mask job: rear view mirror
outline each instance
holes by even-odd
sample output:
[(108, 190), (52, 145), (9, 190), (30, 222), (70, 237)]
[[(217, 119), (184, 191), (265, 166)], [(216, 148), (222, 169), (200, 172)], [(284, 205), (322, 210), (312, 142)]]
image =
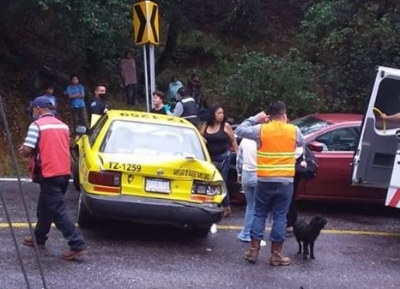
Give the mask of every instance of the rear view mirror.
[(324, 145), (322, 143), (314, 141), (315, 142), (311, 142), (308, 146), (311, 151), (318, 152), (322, 152), (324, 147)]

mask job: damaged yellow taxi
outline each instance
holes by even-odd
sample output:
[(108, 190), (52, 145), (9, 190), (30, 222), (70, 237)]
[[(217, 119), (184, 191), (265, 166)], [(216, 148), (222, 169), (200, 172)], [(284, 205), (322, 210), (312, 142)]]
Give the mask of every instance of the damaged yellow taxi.
[(212, 163), (200, 134), (196, 128), (186, 120), (171, 116), (132, 111), (111, 110), (102, 116), (96, 118), (92, 127), (78, 137), (72, 148), (72, 154), (75, 160), (74, 183), (80, 193), (78, 211), (78, 224), (83, 227), (90, 227), (101, 219), (110, 219), (125, 220), (143, 223), (182, 225), (198, 236), (206, 236), (213, 224), (221, 221), (223, 214), (221, 203), (227, 192), (221, 175)]

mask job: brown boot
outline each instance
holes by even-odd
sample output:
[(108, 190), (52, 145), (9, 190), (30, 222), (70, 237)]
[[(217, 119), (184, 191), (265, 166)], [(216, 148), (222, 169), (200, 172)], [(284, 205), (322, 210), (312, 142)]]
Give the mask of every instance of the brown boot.
[[(23, 245), (30, 247), (34, 247), (35, 246), (34, 243), (35, 242), (33, 238), (29, 236), (30, 237), (25, 237), (23, 240)], [(37, 244), (37, 247), (41, 249), (44, 249), (45, 248), (45, 244)]]
[(256, 263), (257, 261), (260, 248), (260, 244), (261, 240), (251, 239), (250, 244), (249, 250), (245, 252), (245, 254), (244, 258), (248, 261), (252, 263)]
[(67, 260), (72, 260), (78, 257), (80, 257), (85, 255), (89, 252), (86, 249), (74, 250), (71, 249), (67, 251), (63, 253), (62, 252), (61, 258)]
[(287, 257), (283, 257), (281, 254), (283, 243), (272, 242), (271, 247), (271, 252), (270, 265), (273, 266), (285, 266), (290, 265), (292, 261)]
[(224, 212), (223, 217), (226, 218), (231, 216), (231, 209), (229, 205), (228, 207), (225, 207), (223, 208)]

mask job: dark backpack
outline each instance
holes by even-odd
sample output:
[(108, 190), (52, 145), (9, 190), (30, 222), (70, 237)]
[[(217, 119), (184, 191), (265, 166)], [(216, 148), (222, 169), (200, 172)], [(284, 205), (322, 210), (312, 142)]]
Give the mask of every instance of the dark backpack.
[[(295, 165), (296, 175), (302, 179), (307, 180), (311, 180), (315, 178), (317, 173), (318, 163), (317, 165), (317, 160), (313, 152), (306, 146), (304, 146), (304, 150), (302, 155), (296, 160), (296, 167)], [(305, 160), (307, 164), (307, 167), (305, 168), (299, 164), (304, 160)]]

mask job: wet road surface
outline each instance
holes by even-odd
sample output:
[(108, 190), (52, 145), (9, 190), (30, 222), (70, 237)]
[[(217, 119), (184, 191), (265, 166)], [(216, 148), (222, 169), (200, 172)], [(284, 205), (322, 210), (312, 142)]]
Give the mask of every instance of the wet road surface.
[[(297, 253), (297, 242), (292, 238), (288, 238), (284, 246), (284, 253), (293, 259), (293, 265), (286, 267), (272, 267), (267, 264), (269, 257), (269, 244), (261, 250), (258, 264), (251, 264), (242, 259), (248, 244), (235, 239), (242, 223), (244, 207), (234, 207), (233, 216), (217, 225), (217, 232), (211, 233), (204, 239), (196, 239), (181, 231), (170, 227), (136, 225), (127, 223), (109, 222), (94, 230), (82, 230), (90, 250), (89, 255), (78, 261), (71, 262), (62, 260), (58, 257), (62, 251), (67, 249), (67, 245), (60, 232), (53, 228), (45, 249), (39, 250), (41, 263), (44, 270), (47, 288), (62, 289), (133, 288), (277, 288), (309, 289), (314, 288), (398, 288), (400, 284), (400, 212), (375, 206), (345, 205), (333, 205), (317, 203), (305, 203), (300, 206), (300, 218), (307, 220), (318, 213), (328, 217), (328, 225), (316, 242), (315, 249), (316, 260), (303, 261)], [(33, 249), (22, 246), (21, 241), (29, 232), (17, 184), (13, 182), (0, 182), (0, 188), (6, 199), (32, 289), (43, 288)], [(4, 213), (4, 209), (0, 207), (0, 218), (0, 289), (19, 289), (26, 288), (16, 251)], [(23, 183), (30, 216), (35, 223), (36, 202), (39, 188), (35, 184)], [(70, 212), (76, 221), (78, 193), (74, 191), (71, 184), (67, 197)]]

